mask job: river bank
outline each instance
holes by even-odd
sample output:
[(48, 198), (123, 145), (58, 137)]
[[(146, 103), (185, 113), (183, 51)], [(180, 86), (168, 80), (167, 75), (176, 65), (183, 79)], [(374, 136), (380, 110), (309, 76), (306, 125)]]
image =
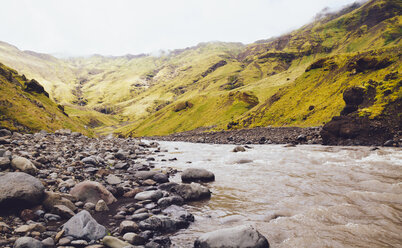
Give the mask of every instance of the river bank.
[(152, 140), (175, 141), (182, 141), (196, 143), (227, 144), (321, 144), (322, 142), (320, 135), (321, 127), (311, 127), (307, 128), (293, 127), (256, 127), (258, 128), (210, 132), (206, 132), (202, 129), (177, 133), (165, 136), (161, 136), (143, 137), (143, 138)]
[(157, 142), (142, 142), (136, 139), (111, 137), (91, 138), (66, 130), (60, 130), (53, 133), (41, 132), (33, 134), (12, 133), (3, 129), (0, 134), (0, 247), (33, 247), (37, 248), (48, 247), (85, 247), (90, 245), (94, 248), (105, 247), (115, 248), (127, 246), (155, 248), (170, 247), (171, 243), (169, 234), (188, 227), (195, 217), (180, 205), (190, 202), (208, 198), (212, 195), (208, 188), (196, 183), (186, 184), (169, 182), (169, 178), (178, 171), (170, 167), (155, 169), (156, 162), (159, 166), (169, 161), (163, 157), (168, 151), (162, 150)]

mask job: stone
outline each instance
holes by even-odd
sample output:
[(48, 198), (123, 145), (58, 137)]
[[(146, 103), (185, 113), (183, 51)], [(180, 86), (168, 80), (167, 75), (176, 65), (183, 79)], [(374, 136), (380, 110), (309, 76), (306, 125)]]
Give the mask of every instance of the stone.
[(95, 207), (95, 211), (99, 212), (108, 211), (109, 209), (105, 201), (104, 200), (100, 200), (96, 203)]
[(151, 179), (159, 183), (163, 183), (168, 182), (168, 178), (167, 175), (164, 174), (156, 171), (138, 171), (135, 173), (135, 177), (136, 177), (139, 179), (144, 180)]
[(116, 185), (121, 183), (122, 182), (120, 178), (112, 174), (108, 175), (106, 178), (106, 182), (111, 185)]
[(9, 136), (13, 135), (12, 134), (11, 131), (10, 131), (6, 129), (0, 129), (0, 137)]
[(184, 182), (200, 182), (198, 181), (205, 182), (210, 182), (215, 180), (215, 175), (211, 172), (205, 169), (197, 168), (191, 168), (184, 170), (181, 175), (181, 180)]
[(157, 203), (160, 207), (166, 207), (174, 204), (175, 205), (182, 205), (184, 203), (184, 199), (182, 197), (178, 196), (170, 196), (168, 197), (164, 197), (159, 199)]
[(146, 239), (140, 235), (136, 234), (137, 233), (128, 232), (123, 235), (123, 239), (131, 244), (136, 245), (144, 245), (146, 241)]
[(107, 231), (105, 227), (97, 223), (95, 219), (93, 219), (89, 212), (83, 210), (75, 215), (64, 224), (63, 229), (65, 232), (65, 236), (71, 236), (77, 239), (84, 239), (90, 241), (101, 239), (107, 235)]
[(178, 195), (184, 199), (186, 201), (200, 200), (201, 199), (210, 198), (211, 194), (210, 190), (207, 188), (197, 183), (192, 182), (194, 183), (189, 184), (185, 184), (169, 183), (160, 185), (161, 189), (162, 188), (166, 187), (166, 191), (167, 190)]
[(37, 217), (34, 212), (33, 210), (29, 209), (24, 209), (20, 214), (20, 218), (25, 221), (33, 220), (37, 218)]
[(111, 248), (122, 248), (128, 246), (130, 246), (130, 244), (119, 239), (115, 237), (109, 236), (105, 236), (102, 241), (104, 246)]
[(130, 218), (131, 220), (138, 221), (144, 220), (150, 217), (150, 214), (148, 213), (136, 213), (138, 214), (133, 214)]
[(88, 245), (88, 242), (85, 240), (74, 240), (69, 243), (73, 246), (78, 247), (84, 247)]
[(86, 202), (91, 202), (95, 204), (101, 199), (105, 201), (108, 205), (118, 200), (101, 184), (97, 182), (91, 181), (85, 181), (80, 183), (79, 183), (71, 189), (70, 194), (76, 197), (80, 200)]
[(53, 247), (55, 246), (55, 242), (53, 238), (49, 237), (43, 240), (42, 241), (42, 245), (45, 247)]
[(46, 191), (45, 194), (44, 200), (42, 204), (44, 208), (48, 211), (52, 211), (55, 205), (63, 205), (69, 208), (70, 210), (75, 211), (76, 211), (77, 208), (73, 202), (72, 204), (72, 201), (62, 196), (64, 196), (63, 194), (49, 191)]
[(33, 238), (29, 237), (20, 237), (22, 238), (18, 238), (14, 244), (13, 248), (42, 248), (44, 247), (42, 243), (39, 241)]
[(218, 230), (201, 235), (194, 243), (194, 248), (219, 248), (223, 247), (244, 248), (251, 248), (249, 247), (258, 248), (269, 248), (269, 244), (266, 238), (263, 236), (255, 229), (252, 226), (244, 225), (243, 226), (239, 226), (223, 229)]
[(237, 146), (231, 151), (236, 152), (244, 152), (247, 150), (242, 146)]
[(138, 224), (142, 231), (143, 230), (149, 230), (158, 231), (163, 233), (172, 232), (176, 231), (182, 228), (185, 228), (189, 226), (189, 222), (184, 221), (186, 220), (179, 219), (175, 219), (160, 215), (156, 215), (142, 221)]
[(88, 211), (93, 210), (96, 208), (96, 204), (95, 204), (91, 202), (88, 202), (84, 204), (83, 208)]
[(80, 161), (86, 164), (97, 165), (98, 165), (98, 162), (96, 158), (92, 157), (87, 157), (83, 159)]
[(0, 170), (5, 170), (9, 168), (11, 164), (11, 162), (9, 158), (7, 157), (0, 157)]
[(41, 203), (43, 199), (44, 193), (44, 187), (41, 181), (30, 175), (22, 172), (11, 172), (0, 175), (0, 209), (5, 208), (10, 209), (14, 208), (21, 209), (25, 209), (30, 207)]
[(23, 157), (17, 156), (13, 156), (13, 158), (11, 162), (11, 166), (15, 169), (17, 169), (23, 172), (33, 175), (37, 173), (38, 171), (38, 170), (33, 163), (29, 160)]
[(14, 232), (17, 233), (25, 233), (29, 232), (36, 231), (41, 233), (46, 231), (46, 227), (39, 223), (34, 223), (32, 224), (26, 225), (22, 225), (15, 229)]
[(61, 217), (59, 215), (47, 213), (44, 215), (45, 220), (50, 221), (57, 221), (61, 219)]
[(72, 240), (70, 237), (65, 237), (61, 238), (58, 242), (58, 243), (60, 246), (64, 246), (70, 244)]
[(387, 140), (384, 144), (385, 147), (393, 147), (394, 145), (394, 141), (392, 140)]
[(53, 213), (58, 215), (64, 218), (70, 218), (74, 216), (75, 214), (71, 209), (66, 206), (62, 205), (56, 205), (54, 206), (52, 211)]
[(163, 195), (162, 191), (158, 190), (149, 190), (151, 191), (146, 191), (135, 194), (137, 195), (134, 198), (134, 199), (139, 201), (148, 200), (156, 201), (161, 198), (163, 197)]
[(120, 223), (119, 230), (120, 234), (124, 234), (128, 232), (137, 232), (139, 229), (138, 225), (133, 221), (125, 220)]
[(142, 192), (142, 189), (138, 188), (133, 188), (135, 189), (132, 189), (129, 191), (125, 193), (124, 193), (123, 197), (127, 198), (131, 198), (135, 197), (136, 194)]

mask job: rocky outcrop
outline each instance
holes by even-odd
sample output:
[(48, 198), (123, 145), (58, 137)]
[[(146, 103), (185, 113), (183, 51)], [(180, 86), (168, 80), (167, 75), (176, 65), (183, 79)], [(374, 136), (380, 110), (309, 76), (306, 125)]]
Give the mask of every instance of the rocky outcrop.
[(215, 231), (204, 234), (197, 239), (194, 243), (194, 248), (219, 248), (223, 247), (232, 248), (251, 248), (249, 247), (258, 248), (269, 248), (269, 244), (266, 238), (260, 234), (257, 230), (250, 226), (244, 225)]
[(42, 85), (34, 79), (32, 79), (24, 85), (26, 86), (25, 90), (29, 92), (34, 92), (39, 94), (43, 94), (48, 97), (49, 97), (49, 94), (47, 93)]
[[(331, 121), (324, 125), (320, 133), (324, 145), (384, 145), (388, 141), (394, 146), (398, 146), (400, 133), (400, 117), (397, 112), (398, 106), (400, 107), (400, 103), (396, 102), (387, 106), (382, 115), (372, 119), (367, 116), (363, 116), (359, 115), (358, 110), (362, 105), (369, 104), (371, 96), (369, 90), (359, 87), (350, 87), (344, 91), (343, 96), (346, 105), (340, 114), (340, 116), (333, 117)], [(398, 124), (392, 124), (396, 122)]]
[(44, 191), (45, 189), (40, 180), (28, 174), (20, 172), (11, 172), (0, 175), (0, 209), (5, 209), (5, 208), (9, 210), (14, 208), (21, 209), (28, 208), (35, 205), (41, 204), (44, 196)]

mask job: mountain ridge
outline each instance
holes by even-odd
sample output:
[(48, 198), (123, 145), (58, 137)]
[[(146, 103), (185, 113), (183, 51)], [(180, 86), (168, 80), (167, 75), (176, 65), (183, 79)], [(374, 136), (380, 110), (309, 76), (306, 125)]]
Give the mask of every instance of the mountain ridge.
[[(147, 54), (116, 56), (94, 56), (63, 59), (32, 52), (8, 51), (0, 44), (0, 61), (41, 82), (54, 100), (64, 105), (69, 115), (81, 119), (88, 124), (100, 119), (96, 131), (103, 134), (114, 132), (123, 136), (164, 135), (203, 127), (212, 130), (265, 126), (312, 126), (323, 125), (343, 109), (342, 93), (347, 87), (365, 84), (370, 80), (386, 84), (385, 88), (393, 91), (392, 97), (381, 95), (384, 91), (380, 90), (374, 104), (358, 111), (375, 119), (381, 115), (386, 103), (400, 97), (400, 89), (396, 87), (399, 76), (400, 64), (401, 10), (401, 3), (394, 0), (372, 0), (361, 5), (354, 4), (336, 13), (327, 14), (313, 22), (282, 36), (249, 44), (217, 42), (203, 43), (157, 56)], [(386, 59), (392, 62), (386, 67), (356, 73), (347, 69), (349, 61)], [(385, 82), (383, 77), (396, 71), (397, 79)], [(314, 80), (323, 79), (319, 85)]]

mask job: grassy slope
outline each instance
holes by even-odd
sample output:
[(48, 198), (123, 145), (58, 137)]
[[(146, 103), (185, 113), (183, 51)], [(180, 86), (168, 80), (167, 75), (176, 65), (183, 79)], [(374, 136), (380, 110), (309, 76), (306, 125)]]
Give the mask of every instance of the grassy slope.
[[(273, 125), (310, 126), (322, 125), (340, 112), (343, 107), (342, 93), (344, 89), (352, 85), (362, 85), (367, 87), (369, 80), (373, 80), (379, 84), (373, 105), (361, 111), (375, 118), (387, 103), (401, 97), (399, 82), (400, 75), (394, 80), (384, 81), (384, 77), (390, 73), (400, 70), (401, 3), (397, 1), (372, 1), (359, 8), (338, 17), (330, 17), (306, 26), (289, 34), (265, 43), (251, 44), (238, 55), (238, 60), (229, 63), (204, 79), (208, 85), (201, 93), (194, 94), (188, 93), (182, 96), (180, 100), (188, 100), (194, 103), (194, 107), (178, 112), (173, 111), (174, 106), (165, 108), (142, 121), (118, 130), (124, 134), (137, 135), (160, 135), (213, 125), (216, 129), (226, 127), (230, 121), (237, 128)], [(215, 78), (227, 78), (231, 75), (237, 75), (245, 85), (232, 91), (249, 92), (259, 98), (260, 104), (250, 109), (245, 102), (234, 101), (227, 105), (229, 92), (222, 92), (218, 87), (223, 81), (216, 82)], [(348, 61), (356, 60), (363, 57), (382, 59), (388, 59), (392, 65), (380, 70), (369, 70), (354, 74), (347, 70)], [(305, 72), (306, 68), (317, 59), (329, 57), (328, 62), (337, 65), (326, 65), (326, 67)], [(392, 94), (384, 97), (384, 89), (391, 89)], [(234, 70), (224, 70), (231, 66)], [(314, 106), (314, 110), (309, 110), (309, 106)]]
[(91, 136), (91, 132), (83, 128), (83, 126), (78, 124), (74, 118), (67, 117), (58, 107), (54, 102), (42, 93), (28, 92), (25, 91), (27, 80), (25, 79), (15, 71), (1, 64), (0, 65), (0, 69), (1, 73), (0, 78), (0, 126), (12, 130), (29, 132), (42, 130), (53, 131), (64, 128), (66, 128), (86, 134)]
[[(114, 57), (93, 56), (88, 58), (76, 58), (65, 60), (20, 51), (14, 47), (0, 44), (0, 60), (11, 61), (28, 76), (45, 80), (45, 87), (54, 98), (66, 104), (66, 112), (75, 117), (83, 124), (95, 128), (98, 133), (116, 132), (125, 135), (161, 135), (203, 127), (215, 129), (225, 129), (229, 123), (235, 128), (272, 125), (313, 126), (320, 125), (339, 113), (343, 106), (342, 91), (350, 85), (363, 85), (372, 80), (377, 82), (377, 96), (373, 106), (361, 111), (375, 117), (387, 103), (399, 95), (398, 79), (385, 81), (384, 76), (400, 69), (401, 13), (401, 2), (394, 0), (376, 0), (367, 3), (359, 8), (353, 7), (309, 24), (289, 34), (273, 39), (257, 42), (246, 46), (236, 43), (204, 43), (157, 57), (147, 55)], [(378, 70), (369, 70), (359, 73), (353, 73), (348, 69), (348, 61), (357, 60), (363, 56), (368, 58), (389, 59), (392, 63), (388, 67)], [(324, 67), (305, 72), (305, 69), (320, 58), (328, 58)], [(391, 97), (382, 95), (384, 87), (392, 90)], [(113, 114), (101, 114), (93, 109)], [(184, 104), (188, 108), (177, 109)], [(314, 110), (308, 110), (310, 106), (314, 106)]]

